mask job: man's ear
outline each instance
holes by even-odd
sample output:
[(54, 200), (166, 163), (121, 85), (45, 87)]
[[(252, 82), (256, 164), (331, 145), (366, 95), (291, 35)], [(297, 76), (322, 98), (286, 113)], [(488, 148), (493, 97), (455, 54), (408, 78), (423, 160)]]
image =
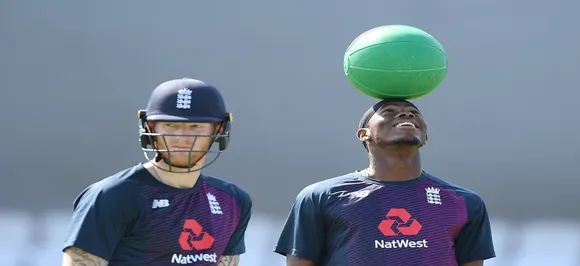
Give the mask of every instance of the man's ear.
[(419, 146), (420, 147), (422, 147), (426, 145), (428, 141), (428, 135), (425, 135), (425, 139), (423, 140)]
[(356, 133), (357, 137), (360, 141), (368, 141), (371, 135), (370, 130), (367, 128), (359, 128)]

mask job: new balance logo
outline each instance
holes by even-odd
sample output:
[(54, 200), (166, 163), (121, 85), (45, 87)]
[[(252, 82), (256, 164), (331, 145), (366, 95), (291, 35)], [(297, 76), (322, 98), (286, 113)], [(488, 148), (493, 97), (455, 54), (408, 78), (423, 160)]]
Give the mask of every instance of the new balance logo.
[(211, 213), (214, 214), (223, 214), (219, 203), (214, 195), (210, 193), (206, 193), (207, 197), (210, 207)]
[(433, 204), (440, 205), (442, 204), (440, 194), (440, 189), (438, 188), (433, 187), (429, 187), (425, 189), (426, 191), (427, 204)]
[(157, 208), (161, 208), (168, 207), (169, 205), (169, 201), (166, 199), (155, 199), (154, 201), (153, 199), (152, 207), (153, 209)]
[(178, 90), (177, 99), (176, 108), (181, 109), (190, 109), (191, 107), (191, 102), (192, 96), (191, 98), (192, 91), (189, 89), (183, 88), (185, 89), (182, 89)]

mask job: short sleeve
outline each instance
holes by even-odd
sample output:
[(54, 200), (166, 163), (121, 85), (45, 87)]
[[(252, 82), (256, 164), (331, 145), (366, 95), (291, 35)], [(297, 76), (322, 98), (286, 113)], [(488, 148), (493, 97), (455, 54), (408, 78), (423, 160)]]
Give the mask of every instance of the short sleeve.
[(110, 260), (120, 240), (123, 236), (131, 215), (137, 207), (132, 205), (124, 192), (117, 188), (101, 188), (98, 183), (87, 188), (75, 199), (70, 227), (69, 228), (63, 250), (69, 247), (74, 246), (108, 261)]
[(244, 191), (240, 191), (238, 196), (237, 201), (240, 207), (240, 217), (239, 222), (233, 234), (230, 238), (228, 245), (224, 251), (223, 255), (229, 256), (240, 255), (246, 252), (245, 241), (245, 234), (251, 217), (252, 207), (252, 202), (251, 198), (248, 193)]
[(296, 198), (284, 225), (274, 250), (275, 252), (284, 256), (290, 255), (311, 261), (316, 263), (320, 259), (325, 239), (324, 222), (320, 194), (315, 192), (311, 185), (301, 191)]
[(491, 228), (488, 213), (485, 204), (482, 198), (476, 194), (464, 195), (468, 214), (468, 218), (455, 240), (456, 259), (460, 263), (465, 263), (473, 261), (490, 259), (495, 257), (494, 245), (493, 244)]

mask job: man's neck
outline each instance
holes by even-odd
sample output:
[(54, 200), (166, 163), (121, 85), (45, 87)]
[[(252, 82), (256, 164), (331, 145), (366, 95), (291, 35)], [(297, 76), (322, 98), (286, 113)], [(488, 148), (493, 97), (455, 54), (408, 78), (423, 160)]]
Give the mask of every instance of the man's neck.
[(369, 167), (365, 172), (374, 179), (385, 181), (406, 181), (411, 180), (420, 176), (422, 172), (420, 155), (418, 149), (419, 148), (411, 147), (408, 149), (404, 148), (396, 149), (395, 148), (383, 149), (369, 153), (369, 160), (370, 162)]
[[(176, 172), (170, 172), (159, 169), (160, 168), (167, 170), (170, 168), (163, 161), (159, 161), (156, 166), (151, 162), (144, 164), (144, 167), (159, 181), (169, 186), (182, 189), (191, 188), (198, 182), (201, 172), (195, 168), (190, 172), (182, 172), (184, 173)], [(183, 170), (181, 169), (175, 170), (176, 171)]]

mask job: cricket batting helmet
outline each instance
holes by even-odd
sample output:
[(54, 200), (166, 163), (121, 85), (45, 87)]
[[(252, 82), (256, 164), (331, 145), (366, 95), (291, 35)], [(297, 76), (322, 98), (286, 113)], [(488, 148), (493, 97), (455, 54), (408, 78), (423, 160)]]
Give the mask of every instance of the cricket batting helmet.
[[(225, 103), (221, 94), (216, 88), (202, 81), (189, 78), (184, 78), (166, 81), (155, 88), (150, 97), (146, 110), (138, 110), (139, 128), (139, 141), (146, 158), (151, 161), (147, 152), (154, 152), (156, 156), (154, 162), (164, 160), (170, 168), (174, 167), (181, 168), (171, 164), (170, 153), (179, 151), (167, 149), (159, 149), (156, 141), (166, 141), (166, 137), (170, 136), (193, 137), (195, 142), (198, 137), (209, 137), (211, 141), (207, 150), (193, 150), (193, 144), (189, 151), (190, 159), (187, 170), (191, 172), (197, 161), (191, 161), (191, 154), (200, 152), (205, 154), (215, 152), (217, 153), (213, 160), (203, 166), (195, 169), (196, 171), (207, 166), (215, 161), (220, 154), (227, 148), (230, 136), (232, 114), (226, 111)], [(212, 135), (188, 135), (160, 134), (155, 132), (146, 124), (150, 122), (183, 122), (214, 123), (220, 125)], [(217, 151), (212, 151), (211, 147), (216, 142), (218, 146)], [(166, 152), (169, 156), (163, 157), (160, 152)], [(217, 131), (220, 127), (222, 131)]]

